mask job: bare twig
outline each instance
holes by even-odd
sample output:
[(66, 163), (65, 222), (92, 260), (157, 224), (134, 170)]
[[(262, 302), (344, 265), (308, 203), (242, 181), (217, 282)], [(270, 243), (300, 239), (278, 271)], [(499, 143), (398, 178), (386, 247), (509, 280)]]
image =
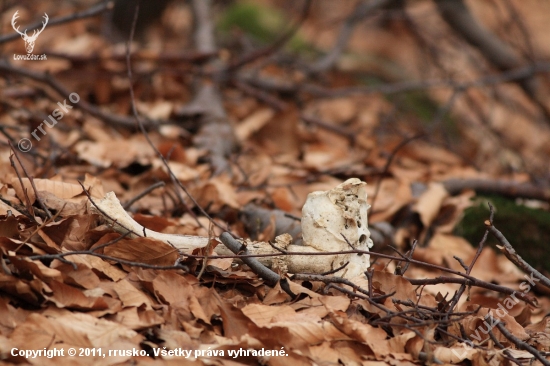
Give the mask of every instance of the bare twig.
[[(469, 266), (466, 267), (466, 274), (470, 274), (482, 251), (487, 240), (489, 231), (486, 230), (480, 242), (476, 253)], [(451, 314), (454, 308), (458, 303), (467, 286), (469, 286), (469, 283), (463, 283), (459, 289), (453, 297), (449, 306), (448, 314)], [(493, 212), (492, 211), (490, 219), (492, 223), (493, 217)]]
[(83, 251), (74, 251), (56, 254), (40, 255), (33, 256), (27, 257), (31, 260), (51, 260), (56, 259), (61, 260), (65, 257), (75, 255), (87, 255), (101, 258), (101, 259), (113, 261), (117, 263), (128, 265), (134, 267), (144, 268), (148, 269), (165, 270), (171, 270), (176, 269), (183, 270), (187, 271), (187, 268), (181, 265), (182, 264), (161, 266), (162, 265), (155, 265), (131, 261), (94, 252), (92, 251), (85, 250)]
[(289, 30), (280, 37), (272, 44), (268, 46), (245, 55), (230, 64), (223, 72), (226, 73), (232, 71), (252, 62), (253, 62), (260, 58), (268, 56), (272, 54), (282, 47), (286, 42), (288, 42), (297, 31), (303, 22), (307, 17), (312, 0), (307, 0), (298, 19), (295, 25), (291, 26)]
[(550, 187), (539, 187), (529, 183), (523, 183), (511, 181), (482, 179), (450, 179), (442, 182), (447, 191), (452, 195), (458, 194), (462, 191), (471, 189), (479, 193), (497, 194), (503, 196), (513, 198), (518, 198), (533, 199), (545, 201), (550, 201)]
[[(398, 257), (385, 254), (360, 250), (348, 250), (350, 251), (326, 252), (293, 252), (287, 251), (286, 255), (310, 256), (315, 255), (331, 255), (354, 254), (367, 254), (374, 257), (379, 257), (393, 260), (399, 262), (406, 262), (428, 268), (452, 274), (463, 278), (449, 277), (445, 277), (441, 276), (433, 279), (422, 279), (420, 280), (404, 277), (414, 285), (423, 285), (445, 283), (452, 283), (465, 284), (470, 283), (475, 286), (487, 289), (509, 295), (514, 294), (523, 301), (536, 306), (536, 299), (532, 296), (503, 286), (497, 285), (480, 280), (463, 272), (455, 270), (434, 264), (405, 257)], [(247, 258), (261, 258), (282, 256), (282, 253), (272, 253), (268, 254), (244, 254), (209, 256), (210, 259), (237, 258), (244, 261)], [(204, 255), (199, 255), (185, 254), (190, 258), (203, 259)]]
[[(64, 209), (60, 209), (52, 218), (46, 220), (35, 229), (28, 237), (24, 239), (20, 245), (13, 251), (16, 252), (22, 247), (37, 233), (49, 224), (55, 221), (60, 215), (63, 210)], [(62, 206), (65, 207), (65, 206), (66, 205)]]
[(417, 139), (421, 138), (425, 136), (424, 134), (420, 134), (408, 138), (400, 142), (392, 151), (383, 169), (383, 170), (378, 179), (374, 193), (371, 200), (371, 212), (374, 212), (374, 207), (381, 185), (383, 179), (388, 171), (390, 166), (398, 151), (409, 143)]
[(165, 185), (164, 181), (159, 181), (148, 187), (137, 195), (129, 200), (125, 203), (123, 205), (124, 209), (127, 210), (136, 202), (154, 190), (158, 188), (166, 186)]
[[(513, 247), (506, 238), (494, 225), (491, 219), (485, 221), (485, 225), (487, 229), (500, 243), (503, 247), (498, 247), (500, 250), (509, 260), (527, 273), (531, 274), (532, 277), (538, 281), (543, 285), (548, 288), (550, 288), (550, 279), (549, 279), (533, 267), (519, 256)], [(493, 211), (493, 207), (489, 204), (491, 212)]]
[(212, 248), (213, 241), (214, 237), (215, 237), (212, 223), (210, 223), (209, 228), (208, 242), (207, 246), (203, 249), (205, 254), (205, 256), (202, 263), (202, 267), (198, 275), (197, 274), (197, 279), (200, 280), (206, 268), (208, 260), (208, 257)]
[(319, 73), (329, 69), (334, 65), (344, 50), (358, 22), (364, 20), (369, 16), (373, 15), (375, 11), (391, 4), (395, 0), (379, 0), (369, 1), (361, 0), (353, 10), (350, 16), (344, 21), (337, 39), (332, 49), (324, 56), (312, 65), (309, 72), (315, 73)]
[(253, 97), (258, 99), (272, 108), (277, 111), (284, 111), (287, 107), (287, 103), (286, 103), (263, 90), (252, 86), (245, 82), (234, 78), (233, 83), (238, 89), (242, 91), (246, 94)]
[[(443, 19), (461, 36), (470, 44), (477, 48), (490, 63), (501, 70), (510, 70), (518, 67), (525, 63), (515, 51), (508, 45), (480, 24), (470, 12), (463, 0), (438, 0), (436, 3)], [(549, 120), (550, 118), (550, 110), (546, 101), (547, 97), (540, 92), (539, 82), (537, 84), (531, 75), (516, 80), (525, 92), (541, 109)]]
[(459, 34), (469, 43), (477, 47), (490, 62), (503, 70), (507, 70), (516, 67), (520, 66), (520, 59), (511, 48), (479, 23), (473, 16), (462, 0), (438, 0), (436, 4), (443, 19)]
[[(0, 72), (9, 75), (16, 74), (40, 82), (49, 86), (63, 98), (68, 98), (71, 93), (72, 92), (67, 89), (49, 73), (43, 73), (22, 68), (11, 65), (5, 60), (0, 60)], [(110, 123), (113, 125), (127, 128), (131, 128), (135, 127), (135, 122), (133, 118), (109, 113), (104, 111), (100, 108), (86, 101), (81, 98), (79, 102), (74, 104), (74, 107), (79, 108), (85, 112), (99, 119)], [(146, 128), (150, 128), (154, 126), (170, 123), (169, 121), (148, 121), (145, 124)]]
[[(16, 174), (18, 178), (24, 197), (26, 206), (28, 213), (28, 217), (34, 221), (36, 221), (35, 216), (34, 210), (31, 203), (30, 198), (28, 195), (27, 189), (23, 183), (21, 176), (15, 165), (15, 163), (13, 159), (14, 154), (10, 154), (10, 163)], [(10, 147), (12, 151), (16, 151), (13, 147), (10, 141)], [(20, 163), (19, 159), (18, 160)]]
[[(408, 269), (410, 264), (410, 262), (406, 262), (404, 266), (403, 267), (401, 263), (396, 264), (395, 274), (403, 276)], [(411, 259), (417, 246), (418, 242), (419, 241), (415, 239), (412, 243), (411, 249), (406, 253), (406, 258)], [(393, 249), (392, 245), (388, 245), (389, 247)]]
[(274, 286), (280, 282), (281, 284), (281, 288), (294, 299), (296, 296), (284, 282), (287, 279), (283, 279), (277, 274), (270, 270), (254, 258), (247, 256), (247, 251), (246, 247), (233, 238), (231, 234), (224, 232), (219, 237), (223, 244), (235, 254), (241, 253), (245, 253), (244, 256), (238, 255), (236, 256), (239, 258), (252, 269), (253, 272), (264, 279), (269, 286)]
[[(134, 124), (138, 126), (148, 143), (163, 163), (166, 168), (171, 179), (174, 184), (180, 187), (205, 217), (207, 217), (211, 223), (223, 230), (230, 231), (213, 220), (188, 191), (186, 187), (180, 182), (170, 168), (166, 159), (152, 141), (138, 113), (136, 103), (132, 80), (131, 55), (131, 43), (133, 38), (139, 10), (139, 3), (136, 7), (132, 26), (129, 39), (126, 50), (127, 73), (130, 86), (129, 87)], [(202, 227), (202, 223), (200, 223), (198, 219), (196, 219), (197, 223)]]
[(355, 145), (356, 139), (356, 132), (350, 131), (334, 124), (329, 123), (324, 121), (319, 118), (312, 116), (301, 114), (300, 118), (307, 124), (318, 126), (318, 127), (336, 134), (345, 137), (349, 142), (352, 147)]
[[(386, 95), (415, 91), (419, 91), (440, 88), (448, 88), (456, 90), (466, 90), (472, 88), (476, 88), (495, 85), (524, 79), (540, 73), (545, 73), (550, 71), (550, 63), (544, 62), (512, 69), (493, 75), (484, 76), (474, 80), (468, 81), (459, 81), (450, 79), (440, 80), (407, 81), (371, 86), (361, 86), (338, 88), (327, 88), (314, 84), (303, 84), (299, 86), (300, 91), (306, 92), (318, 97), (331, 98), (337, 98), (354, 95), (367, 95), (375, 93), (380, 93)], [(278, 84), (271, 83), (271, 89), (275, 90)], [(281, 84), (288, 93), (289, 85), (285, 84)], [(294, 86), (293, 92), (297, 92), (297, 86)], [(260, 83), (261, 81), (255, 82)]]
[(546, 366), (550, 366), (550, 362), (536, 349), (530, 345), (516, 337), (510, 332), (506, 328), (504, 322), (497, 322), (496, 325), (500, 332), (519, 349), (523, 349), (530, 353), (544, 365)]

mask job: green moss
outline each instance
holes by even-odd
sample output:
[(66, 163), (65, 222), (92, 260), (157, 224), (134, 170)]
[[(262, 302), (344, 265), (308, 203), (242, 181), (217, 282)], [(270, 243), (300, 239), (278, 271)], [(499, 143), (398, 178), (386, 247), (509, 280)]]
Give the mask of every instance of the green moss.
[[(475, 205), (466, 210), (463, 218), (455, 229), (455, 234), (463, 237), (476, 247), (482, 238), (485, 231), (484, 221), (489, 218), (488, 200), (495, 208), (495, 216), (494, 221), (495, 227), (501, 231), (521, 257), (536, 268), (550, 271), (550, 212), (544, 210), (531, 208), (516, 204), (513, 200), (497, 196), (476, 197)], [(488, 244), (499, 244), (495, 238), (489, 235)]]
[[(412, 118), (417, 121), (421, 127), (427, 129), (431, 128), (435, 118), (441, 113), (442, 106), (433, 100), (426, 91), (418, 90), (385, 95), (387, 99), (395, 106), (398, 113), (405, 118)], [(447, 111), (437, 127), (438, 131), (442, 131), (447, 141), (459, 143), (462, 139), (463, 134), (460, 127), (452, 116)], [(391, 60), (380, 59), (370, 56), (368, 60), (365, 60), (365, 64), (372, 64), (376, 65), (374, 69), (382, 70), (382, 74), (390, 75), (392, 79), (396, 79), (406, 80), (407, 76), (403, 74), (401, 69), (397, 70), (398, 66), (394, 64)], [(387, 85), (388, 81), (377, 75), (369, 74), (359, 76), (358, 81), (365, 85), (372, 87)]]
[[(388, 98), (397, 105), (398, 109), (405, 115), (411, 115), (415, 116), (425, 128), (431, 128), (435, 118), (439, 115), (442, 106), (431, 99), (425, 91), (412, 91), (391, 96)], [(445, 134), (451, 141), (458, 140), (462, 134), (455, 121), (448, 113), (445, 113), (438, 127), (440, 130), (445, 131)]]
[[(285, 32), (289, 30), (290, 21), (282, 12), (277, 9), (252, 2), (243, 1), (234, 3), (227, 8), (220, 19), (217, 24), (220, 31), (227, 34), (233, 30), (238, 29), (246, 33), (260, 43), (267, 44), (271, 43), (278, 39)], [(311, 46), (296, 34), (288, 42), (287, 47), (292, 51), (296, 52), (312, 50)]]
[(266, 43), (272, 41), (274, 36), (274, 29), (282, 25), (282, 15), (273, 9), (268, 9), (252, 3), (245, 3), (237, 2), (229, 6), (218, 23), (220, 30), (228, 32), (235, 28), (242, 30), (260, 41)]

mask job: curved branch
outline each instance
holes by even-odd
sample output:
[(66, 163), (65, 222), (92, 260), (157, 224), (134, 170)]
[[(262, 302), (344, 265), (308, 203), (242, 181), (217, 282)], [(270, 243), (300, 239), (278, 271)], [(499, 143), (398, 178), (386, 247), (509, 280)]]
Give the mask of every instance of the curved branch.
[[(72, 93), (67, 89), (49, 73), (43, 73), (14, 66), (4, 60), (0, 60), (0, 73), (11, 74), (17, 74), (22, 76), (39, 82), (48, 85), (63, 98), (66, 98)], [(99, 119), (110, 123), (117, 126), (128, 128), (136, 128), (136, 123), (133, 117), (123, 116), (109, 113), (104, 111), (99, 107), (88, 102), (82, 99), (79, 102), (74, 104), (74, 106)], [(169, 123), (168, 121), (152, 121), (148, 120), (143, 123), (147, 129), (157, 125)]]
[(488, 61), (495, 66), (504, 71), (513, 68), (521, 66), (522, 62), (520, 58), (510, 47), (476, 20), (462, 0), (436, 0), (436, 4), (442, 17), (453, 30), (465, 39), (468, 43), (477, 48)]
[(362, 1), (355, 7), (351, 14), (344, 22), (341, 28), (336, 41), (332, 49), (324, 56), (312, 65), (309, 72), (319, 73), (329, 69), (334, 65), (344, 50), (358, 22), (365, 19), (376, 11), (391, 4), (394, 0), (375, 0), (367, 2)]
[[(503, 71), (507, 71), (524, 65), (525, 61), (507, 44), (500, 39), (481, 24), (476, 19), (471, 13), (463, 0), (434, 0), (442, 17), (452, 29), (473, 46), (494, 66)], [(532, 100), (536, 104), (540, 107), (548, 120), (550, 120), (550, 105), (547, 100), (547, 91), (542, 89), (542, 87), (533, 76), (527, 76), (517, 81), (521, 87)]]

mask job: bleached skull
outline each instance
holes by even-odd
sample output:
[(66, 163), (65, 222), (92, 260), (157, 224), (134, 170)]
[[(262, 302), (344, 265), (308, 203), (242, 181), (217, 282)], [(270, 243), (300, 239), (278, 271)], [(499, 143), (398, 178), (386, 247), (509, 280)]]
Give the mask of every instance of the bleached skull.
[[(368, 251), (373, 245), (368, 228), (367, 210), (371, 206), (367, 205), (366, 183), (356, 178), (351, 178), (329, 191), (319, 191), (310, 193), (302, 209), (302, 234), (304, 245), (310, 246), (321, 251), (347, 251), (355, 249)], [(338, 259), (334, 266), (341, 264), (346, 260), (350, 262), (344, 272), (346, 278), (352, 278), (361, 274), (370, 267), (370, 256), (365, 254), (353, 254), (337, 256)]]

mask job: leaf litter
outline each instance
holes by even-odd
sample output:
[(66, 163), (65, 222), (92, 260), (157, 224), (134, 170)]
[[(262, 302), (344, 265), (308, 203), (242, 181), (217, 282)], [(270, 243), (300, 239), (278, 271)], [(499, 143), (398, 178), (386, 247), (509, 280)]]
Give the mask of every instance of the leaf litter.
[[(528, 176), (487, 165), (476, 166), (466, 163), (470, 157), (424, 141), (413, 141), (393, 154), (394, 162), (385, 170), (391, 152), (412, 132), (416, 117), (406, 115), (395, 132), (380, 122), (392, 113), (393, 105), (380, 94), (320, 100), (306, 99), (301, 110), (293, 104), (280, 112), (233, 88), (222, 91), (241, 151), (229, 160), (230, 171), (212, 177), (207, 151), (193, 143), (189, 131), (176, 125), (148, 132), (174, 175), (220, 226), (226, 226), (239, 237), (274, 242), (280, 217), (298, 216), (309, 192), (331, 189), (351, 176), (366, 180), (369, 200), (376, 198), (369, 213), (369, 224), (388, 222), (396, 229), (391, 242), (405, 254), (416, 238), (420, 243), (410, 258), (429, 266), (413, 265), (402, 276), (404, 263), (372, 256), (370, 274), (357, 284), (331, 282), (330, 276), (279, 273), (296, 297), (291, 297), (280, 283), (271, 288), (243, 262), (232, 258), (207, 258), (204, 275), (198, 278), (204, 260), (190, 254), (215, 255), (211, 253), (179, 253), (173, 246), (151, 238), (123, 238), (90, 210), (88, 194), (96, 200), (113, 190), (121, 202), (127, 202), (157, 181), (166, 184), (150, 192), (128, 208), (137, 222), (151, 230), (172, 234), (208, 236), (208, 220), (173, 182), (161, 158), (155, 154), (142, 134), (121, 130), (77, 111), (61, 120), (65, 128), (52, 128), (35, 149), (45, 153), (54, 142), (69, 153), (54, 162), (55, 168), (33, 164), (32, 159), (23, 160), (30, 176), (10, 164), (11, 149), (1, 147), (0, 175), (0, 357), (5, 363), (60, 364), (60, 360), (12, 355), (12, 350), (85, 349), (144, 351), (137, 356), (130, 352), (103, 358), (98, 355), (61, 360), (65, 363), (99, 365), (125, 364), (284, 365), (342, 364), (347, 365), (409, 365), (435, 363), (501, 364), (511, 359), (533, 360), (533, 354), (521, 349), (495, 327), (487, 329), (488, 320), (498, 316), (512, 335), (540, 352), (549, 351), (548, 296), (536, 283), (503, 257), (486, 248), (478, 258), (475, 247), (452, 232), (475, 192), (466, 190), (452, 196), (441, 182), (449, 178), (503, 178), (526, 182)], [(68, 62), (52, 59), (36, 68), (50, 70), (64, 83), (90, 93), (101, 90), (102, 102), (120, 112), (128, 109), (125, 78), (83, 80), (73, 75)], [(54, 51), (72, 49), (77, 55), (101, 55), (99, 62), (88, 70), (125, 71), (124, 62), (116, 61), (117, 49), (73, 26), (75, 35), (71, 40), (65, 31), (59, 40), (49, 40)], [(190, 96), (187, 83), (158, 75), (152, 85), (150, 101), (138, 103), (138, 111), (152, 119), (170, 119), (179, 103), (172, 95)], [(452, 299), (461, 286), (458, 275), (441, 271), (438, 266), (466, 273), (457, 256), (466, 266), (477, 260), (468, 275), (487, 283), (524, 291), (528, 298), (516, 300), (515, 295), (468, 283), (461, 298)], [(510, 144), (535, 160), (534, 147), (524, 143), (536, 135), (529, 122), (517, 119), (522, 126)], [(34, 95), (24, 101), (31, 113), (49, 113), (48, 96)], [(510, 133), (501, 123), (507, 105), (496, 108), (495, 128), (503, 134)], [(243, 208), (251, 203), (268, 212), (261, 219), (250, 205), (250, 223), (242, 219)], [(261, 72), (275, 79), (285, 75), (285, 70), (272, 65)], [(460, 104), (453, 113), (465, 118), (474, 112)], [(304, 117), (310, 115), (330, 123), (333, 131)], [(327, 83), (334, 88), (353, 86), (345, 79)], [(257, 355), (260, 350), (284, 351), (284, 356)], [(25, 82), (6, 85), (3, 93), (25, 87)], [(17, 117), (2, 111), (6, 123), (16, 123)], [(413, 279), (439, 279), (431, 284), (414, 284)], [(509, 164), (515, 164), (514, 153), (500, 155)], [(147, 71), (148, 62), (140, 61), (135, 70)], [(159, 352), (177, 349), (190, 357)], [(444, 93), (433, 91), (433, 99), (444, 101)], [(479, 138), (476, 131), (467, 131), (472, 142)], [(478, 144), (480, 155), (491, 148)], [(378, 252), (396, 254), (385, 246)], [(337, 80), (341, 70), (328, 75)], [(537, 135), (535, 149), (544, 139)], [(463, 345), (466, 338), (477, 347)], [(512, 99), (516, 90), (506, 90)], [(274, 207), (285, 213), (272, 214)]]

